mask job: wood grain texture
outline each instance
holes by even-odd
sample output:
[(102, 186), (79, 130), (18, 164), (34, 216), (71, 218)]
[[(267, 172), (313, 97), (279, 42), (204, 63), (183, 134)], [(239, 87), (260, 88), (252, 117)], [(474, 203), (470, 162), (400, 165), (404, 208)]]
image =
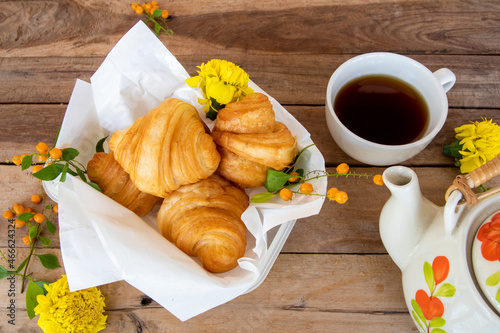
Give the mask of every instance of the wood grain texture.
[[(196, 74), (196, 66), (213, 58), (223, 58), (237, 63), (248, 72), (252, 80), (283, 105), (325, 106), (326, 88), (330, 77), (337, 67), (354, 55), (333, 54), (329, 55), (322, 54), (316, 55), (301, 54), (297, 55), (281, 54), (250, 56), (246, 52), (232, 51), (225, 54), (205, 51), (190, 55), (183, 55), (170, 50), (191, 76)], [(33, 103), (68, 104), (76, 79), (80, 79), (89, 82), (92, 75), (100, 66), (105, 57), (0, 57), (0, 72), (3, 78), (0, 82), (0, 90), (4, 92), (0, 97), (0, 103)], [(456, 84), (447, 94), (451, 108), (500, 108), (500, 91), (496, 83), (500, 77), (500, 56), (466, 55), (408, 55), (433, 71), (446, 67), (450, 68), (458, 78)]]
[[(328, 80), (337, 67), (355, 55), (375, 51), (388, 51), (406, 55), (422, 63), (433, 72), (445, 66), (455, 73), (458, 82), (447, 94), (450, 108), (446, 123), (432, 143), (421, 153), (402, 164), (411, 167), (418, 175), (423, 194), (437, 205), (443, 206), (445, 192), (458, 172), (451, 159), (442, 155), (442, 147), (454, 141), (454, 127), (484, 117), (499, 122), (500, 102), (500, 2), (495, 0), (292, 0), (218, 1), (173, 0), (163, 3), (170, 12), (169, 26), (175, 35), (158, 37), (192, 76), (201, 63), (216, 58), (233, 61), (247, 71), (253, 81), (278, 101), (303, 124), (324, 156), (330, 173), (339, 163), (346, 162), (358, 173), (379, 174), (386, 168), (368, 166), (353, 160), (335, 144), (325, 124), (325, 98)], [(344, 189), (350, 197), (344, 206), (326, 200), (319, 215), (298, 220), (268, 276), (256, 290), (182, 323), (148, 296), (122, 281), (99, 287), (107, 298), (108, 327), (105, 332), (299, 332), (417, 332), (403, 300), (400, 272), (387, 254), (379, 235), (378, 220), (382, 207), (390, 195), (388, 188), (375, 186), (369, 179), (329, 178), (329, 185)], [(26, 171), (5, 161), (18, 154), (32, 152), (39, 141), (52, 143), (61, 124), (76, 80), (80, 79), (88, 82), (115, 44), (141, 17), (133, 13), (127, 0), (28, 0), (3, 1), (0, 13), (0, 149), (0, 208), (4, 210), (17, 202), (30, 206), (29, 197), (40, 190), (39, 183)], [(24, 294), (20, 294), (20, 280), (15, 281), (16, 327), (7, 323), (10, 281), (2, 279), (0, 286), (0, 332), (40, 332), (35, 320), (29, 321), (26, 316)], [(36, 259), (30, 267), (35, 279), (55, 281), (65, 269), (45, 270)], [(51, 246), (37, 248), (38, 253), (53, 253), (62, 261), (59, 237), (46, 234), (51, 240)], [(21, 242), (26, 230), (18, 229), (15, 236), (17, 264), (29, 249)], [(8, 221), (0, 222), (0, 250), (5, 252), (9, 245), (7, 235)], [(500, 179), (494, 179), (487, 186), (500, 186)]]
[[(282, 254), (278, 258), (267, 278), (256, 290), (197, 316), (186, 322), (181, 322), (147, 296), (122, 281), (99, 287), (106, 299), (106, 312), (108, 319), (106, 332), (254, 332), (263, 330), (267, 332), (298, 331), (330, 332), (333, 324), (335, 332), (373, 332), (373, 327), (384, 327), (398, 331), (407, 331), (412, 324), (402, 297), (401, 282), (399, 271), (387, 255), (312, 255)], [(38, 332), (35, 328), (35, 320), (29, 321), (25, 313), (25, 303), (24, 294), (16, 293), (16, 298), (0, 296), (1, 314), (4, 318), (9, 311), (5, 309), (11, 299), (15, 299), (16, 309), (16, 329), (25, 332)], [(43, 274), (48, 280), (55, 279), (62, 273), (60, 269)], [(10, 280), (0, 280), (0, 291), (11, 289)], [(0, 331), (9, 332), (11, 328), (6, 321), (0, 321)], [(20, 280), (16, 279), (14, 289), (18, 291), (20, 287)]]
[[(190, 0), (168, 2), (168, 9), (171, 14), (170, 27), (175, 31), (175, 38), (161, 37), (174, 54), (192, 54), (202, 50), (219, 51), (222, 55), (236, 49), (251, 53), (326, 54), (361, 53), (379, 50), (408, 53), (471, 54), (499, 54), (500, 40), (491, 37), (499, 33), (498, 15), (500, 4), (494, 0), (483, 1), (435, 0), (413, 1), (362, 1), (344, 2), (314, 1), (313, 6), (306, 2), (294, 1), (290, 4), (281, 0), (279, 5), (262, 0), (249, 2), (241, 1), (202, 2)], [(103, 3), (96, 0), (41, 1), (12, 1), (4, 4), (0, 28), (1, 56), (47, 56), (64, 54), (68, 56), (106, 55), (122, 34), (140, 19), (131, 9), (128, 1), (113, 0)]]

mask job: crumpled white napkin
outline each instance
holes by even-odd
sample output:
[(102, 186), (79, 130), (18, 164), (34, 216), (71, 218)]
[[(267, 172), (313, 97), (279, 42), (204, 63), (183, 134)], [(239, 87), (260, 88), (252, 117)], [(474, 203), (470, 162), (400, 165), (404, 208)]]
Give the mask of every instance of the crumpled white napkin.
[[(247, 251), (235, 269), (221, 274), (212, 274), (203, 269), (196, 258), (190, 258), (161, 236), (156, 227), (156, 210), (142, 219), (77, 178), (69, 176), (65, 182), (43, 182), (47, 193), (59, 203), (59, 232), (63, 261), (71, 291), (123, 280), (145, 293), (181, 320), (186, 320), (254, 289), (264, 280), (296, 220), (319, 213), (324, 201), (322, 197), (298, 196), (289, 204), (277, 198), (263, 204), (251, 204), (242, 217), (248, 229)], [(194, 105), (211, 129), (214, 123), (204, 117), (203, 108), (197, 101), (200, 91), (187, 86), (185, 79), (189, 77), (185, 69), (141, 20), (118, 42), (91, 79), (91, 84), (77, 80), (61, 129), (57, 147), (75, 147), (80, 153), (76, 160), (85, 165), (93, 157), (97, 141), (116, 130), (124, 128), (169, 97), (175, 97)], [(275, 100), (270, 97), (278, 120), (286, 124), (297, 137), (300, 149), (312, 143), (309, 133)], [(309, 149), (301, 165), (304, 169), (325, 171), (324, 160), (318, 149), (314, 146)], [(326, 192), (326, 177), (313, 181), (314, 188), (320, 193)], [(266, 190), (260, 188), (246, 191), (250, 196)], [(278, 232), (271, 239), (269, 231), (276, 227)], [(251, 81), (254, 90), (265, 93)]]

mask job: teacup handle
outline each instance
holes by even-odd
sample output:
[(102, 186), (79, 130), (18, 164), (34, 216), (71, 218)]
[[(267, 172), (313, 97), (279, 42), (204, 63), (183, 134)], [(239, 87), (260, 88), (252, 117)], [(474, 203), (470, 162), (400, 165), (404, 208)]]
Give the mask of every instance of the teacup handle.
[(454, 73), (450, 70), (446, 68), (441, 68), (433, 73), (437, 78), (443, 87), (446, 94), (454, 85), (456, 81), (456, 77)]

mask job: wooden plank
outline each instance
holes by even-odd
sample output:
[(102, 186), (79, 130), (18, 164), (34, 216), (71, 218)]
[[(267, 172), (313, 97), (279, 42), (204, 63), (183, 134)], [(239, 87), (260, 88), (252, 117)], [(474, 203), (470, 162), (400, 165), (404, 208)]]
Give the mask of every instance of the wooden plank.
[[(220, 58), (235, 62), (247, 71), (254, 82), (284, 105), (325, 105), (326, 89), (330, 77), (337, 67), (354, 55), (318, 54), (311, 55), (305, 54), (279, 54), (251, 56), (240, 50), (226, 50), (222, 52), (212, 52), (208, 50), (201, 50), (192, 55), (183, 55), (171, 50), (190, 75), (196, 75), (196, 66), (213, 58)], [(89, 82), (92, 75), (102, 63), (105, 57), (9, 57), (0, 58), (0, 90), (4, 92), (0, 97), (0, 103), (68, 103), (76, 80), (80, 79)], [(498, 56), (462, 55), (410, 55), (410, 57), (420, 62), (434, 72), (443, 67), (449, 67), (457, 77), (457, 84), (448, 92), (449, 106), (455, 108), (500, 108), (500, 92), (497, 88), (500, 69), (497, 65), (500, 61)]]
[[(406, 53), (471, 54), (498, 54), (500, 41), (495, 37), (500, 31), (497, 21), (500, 5), (496, 0), (463, 2), (456, 0), (397, 1), (391, 0), (384, 1), (362, 0), (346, 2), (321, 0), (313, 4), (296, 1), (280, 1), (280, 5), (262, 0), (249, 2), (224, 0), (215, 5), (212, 1), (184, 1), (170, 2), (167, 6), (171, 14), (170, 26), (174, 31), (174, 36), (161, 36), (162, 40), (177, 54), (192, 54), (208, 49), (221, 52), (232, 49), (239, 49), (254, 54), (269, 53), (308, 54), (362, 53), (374, 50), (387, 50)], [(128, 1), (112, 0), (103, 4), (97, 1), (76, 0), (64, 2), (42, 1), (16, 1), (4, 3), (3, 10), (5, 19), (0, 24), (1, 56), (50, 56), (64, 54), (71, 56), (105, 55), (124, 33), (140, 19), (132, 10)]]
[[(113, 332), (135, 330), (137, 324), (143, 331), (156, 332), (166, 331), (181, 332), (214, 331), (282, 331), (286, 330), (331, 331), (332, 324), (336, 331), (379, 332), (390, 330), (399, 331), (409, 331), (414, 328), (407, 310), (402, 295), (400, 272), (387, 255), (308, 255), (282, 254), (278, 258), (267, 278), (256, 290), (197, 316), (183, 323), (148, 297), (124, 282), (113, 283), (99, 287), (106, 298), (108, 321), (108, 331)], [(35, 320), (31, 321), (26, 319), (24, 296), (17, 293), (15, 297), (17, 328), (26, 333), (35, 326)], [(36, 273), (54, 281), (61, 272), (43, 270)], [(0, 301), (1, 307), (1, 317), (6, 318), (6, 308), (11, 297), (2, 297)], [(0, 293), (6, 294), (10, 286), (10, 281), (3, 279), (0, 283)], [(0, 321), (0, 330), (5, 331), (10, 327), (6, 319)], [(14, 289), (19, 290), (19, 282), (17, 278)]]

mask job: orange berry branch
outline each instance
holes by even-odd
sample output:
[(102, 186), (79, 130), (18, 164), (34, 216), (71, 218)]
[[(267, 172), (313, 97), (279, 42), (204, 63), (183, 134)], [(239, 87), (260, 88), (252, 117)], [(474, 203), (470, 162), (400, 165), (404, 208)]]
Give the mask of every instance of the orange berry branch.
[[(349, 167), (345, 162), (338, 165), (336, 169), (336, 173), (332, 174), (318, 171), (312, 171), (305, 175), (303, 169), (295, 169), (297, 163), (304, 151), (311, 146), (307, 146), (299, 153), (293, 165), (286, 170), (282, 171), (269, 170), (265, 186), (268, 191), (254, 195), (250, 200), (252, 203), (261, 203), (269, 201), (278, 194), (283, 201), (290, 201), (295, 194), (300, 195), (309, 195), (325, 197), (340, 204), (345, 203), (348, 199), (347, 193), (336, 188), (330, 188), (326, 194), (314, 193), (314, 189), (310, 181), (321, 177), (342, 176), (347, 177), (368, 178), (372, 177), (375, 184), (381, 186), (383, 182), (381, 175), (376, 175), (360, 174), (349, 172)], [(291, 190), (297, 187), (299, 189)]]
[[(60, 176), (60, 181), (64, 182), (68, 174), (78, 177), (83, 181), (99, 191), (97, 184), (87, 181), (85, 167), (75, 159), (80, 153), (74, 148), (61, 149), (54, 147), (50, 148), (46, 143), (40, 142), (36, 147), (36, 153), (18, 155), (14, 156), (10, 162), (20, 166), (23, 171), (33, 166), (31, 170), (33, 176), (39, 180), (41, 193), (32, 195), (30, 199), (33, 204), (41, 206), (35, 209), (16, 203), (3, 213), (3, 217), (10, 223), (9, 230), (9, 236), (12, 240), (12, 244), (15, 244), (15, 231), (27, 227), (27, 233), (23, 238), (23, 243), (29, 246), (29, 253), (18, 267), (14, 267), (14, 251), (9, 245), (8, 254), (3, 253), (0, 249), (0, 255), (7, 264), (6, 268), (0, 264), (0, 279), (14, 275), (20, 276), (22, 280), (21, 292), (23, 292), (26, 279), (30, 281), (28, 285), (26, 296), (26, 307), (29, 319), (35, 318), (34, 309), (38, 303), (35, 296), (44, 290), (43, 283), (33, 280), (27, 272), (32, 256), (36, 256), (45, 268), (52, 269), (60, 267), (57, 256), (50, 254), (39, 255), (35, 253), (36, 243), (40, 242), (43, 247), (51, 245), (51, 240), (42, 234), (45, 229), (51, 234), (55, 234), (56, 227), (51, 220), (53, 213), (58, 214), (58, 205), (45, 204), (45, 196), (41, 180), (47, 181), (54, 180)], [(96, 152), (104, 152), (103, 145), (106, 138), (102, 138), (96, 145)]]
[(167, 20), (169, 16), (169, 12), (165, 9), (163, 10), (159, 9), (159, 7), (156, 1), (152, 1), (149, 3), (145, 3), (141, 5), (136, 3), (132, 3), (131, 8), (139, 15), (144, 15), (146, 19), (146, 23), (151, 21), (154, 25), (154, 30), (157, 37), (162, 31), (168, 34), (173, 35), (173, 31), (168, 28)]

